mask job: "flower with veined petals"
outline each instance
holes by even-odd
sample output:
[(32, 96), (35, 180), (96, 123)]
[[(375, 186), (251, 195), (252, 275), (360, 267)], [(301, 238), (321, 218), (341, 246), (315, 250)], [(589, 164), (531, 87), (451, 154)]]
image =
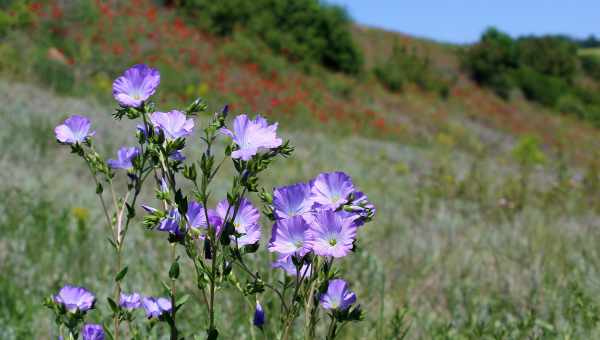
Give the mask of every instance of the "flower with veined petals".
[(113, 82), (113, 96), (119, 103), (122, 107), (140, 107), (142, 103), (155, 93), (156, 89), (160, 83), (160, 73), (155, 69), (149, 67), (143, 64), (138, 64), (128, 69), (119, 77)]
[(349, 290), (347, 282), (341, 279), (334, 279), (329, 282), (328, 287), (326, 292), (320, 296), (320, 302), (322, 307), (326, 309), (330, 309), (343, 311), (347, 310), (350, 306), (356, 302), (356, 294)]
[(202, 240), (206, 235), (208, 224), (206, 220), (206, 215), (208, 215), (208, 220), (210, 223), (211, 228), (215, 228), (217, 234), (219, 234), (221, 230), (222, 222), (221, 218), (214, 209), (208, 209), (205, 213), (203, 204), (191, 200), (188, 204), (188, 208), (186, 214), (187, 220), (191, 228), (198, 229), (204, 229), (204, 232), (199, 235)]
[[(257, 243), (260, 239), (260, 226), (259, 222), (260, 216), (260, 212), (252, 205), (250, 201), (245, 198), (243, 198), (240, 203), (237, 214), (233, 222), (236, 232), (242, 234), (241, 236), (237, 238), (237, 245), (240, 246)], [(228, 201), (224, 199), (216, 206), (216, 211), (220, 218), (224, 221), (229, 209), (229, 213), (226, 219), (230, 220), (234, 213), (234, 205), (230, 209)], [(236, 237), (232, 236), (232, 241), (235, 241)]]
[(85, 324), (82, 331), (82, 336), (83, 340), (104, 340), (105, 338), (105, 334), (102, 325), (96, 324)]
[(141, 304), (141, 295), (137, 293), (133, 293), (129, 295), (127, 294), (122, 293), (121, 292), (120, 297), (119, 305), (123, 308), (130, 311), (137, 308), (140, 308)]
[(84, 142), (90, 137), (95, 136), (95, 131), (90, 131), (91, 126), (91, 122), (89, 118), (83, 116), (77, 115), (72, 115), (63, 122), (63, 124), (58, 125), (54, 130), (56, 138), (60, 143), (69, 144), (75, 144)]
[(335, 210), (344, 204), (348, 202), (349, 195), (353, 193), (355, 189), (351, 179), (348, 175), (342, 172), (320, 173), (312, 183), (311, 194), (311, 199), (320, 206), (330, 209)]
[(302, 256), (311, 250), (310, 245), (313, 240), (313, 237), (309, 230), (309, 225), (302, 216), (295, 216), (290, 218), (278, 220), (273, 227), (272, 232), (272, 236), (267, 249), (272, 252), (276, 252), (283, 255), (288, 255), (297, 254)]
[(144, 297), (142, 300), (142, 304), (146, 313), (147, 318), (159, 317), (165, 313), (171, 313), (172, 305), (170, 300), (166, 298), (158, 297), (160, 298), (150, 297)]
[(117, 159), (109, 159), (107, 162), (109, 166), (114, 169), (124, 169), (128, 170), (133, 168), (133, 160), (140, 155), (139, 148), (135, 147), (120, 147), (117, 153)]
[(311, 239), (308, 243), (315, 254), (322, 256), (331, 256), (337, 258), (345, 256), (351, 251), (356, 234), (357, 227), (354, 223), (354, 218), (343, 218), (342, 215), (330, 210), (322, 210), (315, 213), (313, 217), (309, 221), (310, 226), (309, 231)]
[(255, 120), (250, 120), (247, 115), (243, 114), (235, 117), (233, 124), (233, 131), (223, 127), (220, 132), (232, 138), (238, 149), (232, 152), (231, 157), (235, 159), (241, 159), (247, 162), (262, 149), (269, 149), (278, 147), (282, 144), (282, 140), (276, 136), (277, 123), (268, 126), (268, 122), (260, 116), (256, 116)]
[(182, 230), (181, 230), (179, 225), (181, 218), (179, 211), (175, 208), (171, 208), (168, 213), (168, 215), (161, 220), (157, 229), (158, 231), (168, 232), (177, 236), (182, 236), (183, 234)]
[(82, 287), (66, 285), (62, 288), (61, 288), (58, 294), (54, 296), (54, 301), (59, 304), (63, 305), (67, 311), (71, 312), (75, 312), (78, 310), (82, 312), (85, 312), (93, 308), (96, 300), (94, 295), (89, 291)]
[(277, 218), (281, 219), (309, 214), (314, 202), (310, 199), (311, 193), (311, 185), (306, 183), (299, 183), (297, 184), (276, 188), (273, 193), (273, 205), (275, 214)]
[(311, 264), (303, 264), (299, 271), (297, 269), (292, 259), (292, 255), (286, 255), (279, 257), (276, 261), (272, 263), (272, 268), (283, 269), (287, 274), (291, 276), (295, 276), (299, 273), (301, 277), (305, 277), (310, 275), (312, 268)]
[(167, 139), (172, 140), (187, 136), (191, 133), (194, 126), (194, 121), (183, 113), (177, 110), (173, 110), (169, 112), (155, 112), (151, 115), (150, 119), (154, 127), (162, 131)]

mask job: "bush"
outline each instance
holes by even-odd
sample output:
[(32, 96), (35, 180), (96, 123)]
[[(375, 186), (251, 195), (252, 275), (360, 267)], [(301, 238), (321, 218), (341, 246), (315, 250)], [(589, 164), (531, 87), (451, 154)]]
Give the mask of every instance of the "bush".
[(464, 68), (469, 72), (471, 76), (477, 83), (490, 87), (499, 95), (504, 98), (507, 98), (512, 86), (512, 83), (507, 73), (517, 67), (516, 46), (512, 38), (508, 35), (494, 28), (490, 28), (484, 32), (478, 43), (469, 48), (463, 57), (462, 63)]
[(580, 63), (582, 67), (583, 72), (590, 77), (597, 81), (600, 81), (600, 57), (591, 55), (581, 55), (580, 58)]
[(544, 75), (528, 67), (521, 67), (515, 74), (516, 81), (527, 99), (540, 103), (543, 105), (553, 107), (560, 96), (569, 90), (568, 84), (562, 79), (557, 77)]
[(449, 85), (446, 80), (432, 69), (428, 58), (423, 58), (417, 55), (415, 51), (409, 52), (403, 47), (396, 45), (393, 49), (392, 54), (388, 60), (376, 66), (374, 70), (374, 74), (384, 86), (393, 91), (401, 91), (405, 85), (411, 83), (416, 85), (423, 90), (439, 93), (441, 96), (446, 97), (449, 91)]
[(283, 54), (293, 61), (304, 61), (321, 64), (333, 70), (354, 74), (358, 73), (361, 69), (363, 61), (360, 51), (354, 44), (350, 30), (351, 21), (345, 11), (341, 7), (330, 5), (325, 5), (316, 0), (281, 1), (275, 0), (257, 0), (253, 1), (235, 0), (212, 1), (208, 0), (186, 0), (180, 2), (180, 6), (194, 18), (196, 24), (212, 33), (224, 36), (232, 35), (238, 26), (248, 31), (249, 35), (256, 36), (262, 40), (275, 51)]
[(576, 73), (577, 67), (577, 47), (574, 43), (563, 37), (557, 36), (544, 36), (540, 37), (528, 37), (520, 38), (517, 42), (517, 46), (518, 62), (521, 67), (526, 66), (542, 74), (561, 78), (567, 81), (571, 81)]

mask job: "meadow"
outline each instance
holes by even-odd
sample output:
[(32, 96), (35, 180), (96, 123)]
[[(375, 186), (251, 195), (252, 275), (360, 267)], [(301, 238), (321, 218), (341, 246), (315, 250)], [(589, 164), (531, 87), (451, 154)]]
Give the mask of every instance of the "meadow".
[[(366, 28), (354, 28), (353, 35), (371, 53), (390, 39), (400, 39), (401, 44), (432, 54), (433, 67), (454, 76), (446, 99), (409, 84), (400, 94), (384, 87), (371, 75), (355, 78), (316, 67), (308, 71), (268, 51), (252, 55), (244, 37), (215, 38), (182, 22), (174, 11), (159, 9), (144, 1), (127, 20), (102, 7), (97, 24), (106, 30), (109, 13), (115, 24), (111, 33), (98, 29), (80, 35), (63, 27), (60, 54), (48, 54), (56, 40), (40, 46), (36, 33), (48, 26), (12, 31), (3, 37), (0, 79), (0, 170), (0, 339), (46, 339), (56, 337), (55, 324), (41, 301), (69, 281), (109, 296), (113, 260), (91, 179), (82, 162), (57, 144), (52, 130), (70, 114), (85, 114), (92, 118), (100, 140), (99, 152), (113, 156), (120, 145), (131, 143), (121, 131), (135, 129), (134, 123), (112, 120), (115, 105), (110, 99), (110, 83), (120, 70), (136, 61), (154, 62), (165, 75), (165, 93), (158, 100), (162, 106), (177, 105), (199, 96), (207, 97), (209, 113), (230, 102), (234, 113), (259, 112), (280, 123), (280, 134), (297, 148), (290, 160), (278, 160), (261, 178), (267, 188), (310, 179), (320, 172), (344, 169), (378, 209), (374, 221), (360, 231), (359, 252), (351, 259), (341, 260), (341, 266), (366, 313), (366, 320), (346, 326), (340, 337), (346, 339), (592, 339), (600, 337), (600, 255), (598, 251), (600, 215), (600, 159), (597, 152), (599, 132), (595, 128), (570, 116), (557, 115), (520, 97), (506, 102), (464, 78), (449, 47)], [(130, 269), (124, 284), (127, 289), (138, 289), (144, 294), (159, 294), (170, 265), (163, 234), (143, 229), (140, 216), (133, 223), (124, 256)], [(272, 339), (277, 333), (273, 300), (263, 301), (268, 318), (263, 332), (252, 326), (253, 303), (240, 296), (219, 300), (220, 312), (216, 321), (224, 339)], [(202, 334), (197, 325), (207, 317), (203, 309), (190, 307), (203, 302), (194, 290), (193, 265), (182, 260), (182, 288), (191, 295), (180, 326), (183, 334)], [(120, 49), (127, 43), (109, 39), (149, 19), (162, 29), (145, 34), (133, 56)], [(201, 142), (197, 136), (190, 137), (185, 156), (197, 161)], [(250, 265), (265, 269), (273, 259), (264, 252)], [(224, 196), (228, 183), (217, 181), (214, 197)], [(271, 226), (265, 218), (261, 248), (266, 245)], [(174, 52), (168, 48), (190, 40), (195, 44)], [(164, 333), (160, 326), (145, 333), (152, 339)], [(153, 192), (143, 192), (140, 202), (153, 201)], [(98, 307), (106, 316), (110, 307), (102, 300)], [(66, 50), (79, 46), (71, 63)], [(367, 54), (367, 66), (380, 56)], [(94, 311), (90, 320), (106, 322)], [(207, 122), (209, 115), (199, 117), (199, 125)], [(233, 173), (232, 165), (225, 165), (225, 173)], [(21, 65), (11, 62), (29, 56)], [(226, 146), (220, 141), (216, 148), (221, 152)], [(283, 274), (271, 270), (272, 278)]]

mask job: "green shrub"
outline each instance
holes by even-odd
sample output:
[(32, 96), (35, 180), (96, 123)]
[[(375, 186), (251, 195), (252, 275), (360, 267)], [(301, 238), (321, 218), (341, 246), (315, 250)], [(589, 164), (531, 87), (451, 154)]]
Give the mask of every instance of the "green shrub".
[(592, 55), (581, 55), (580, 58), (580, 63), (582, 67), (583, 72), (587, 75), (595, 80), (600, 82), (600, 57)]
[(573, 78), (577, 69), (577, 46), (572, 42), (564, 37), (556, 36), (543, 36), (541, 37), (526, 37), (518, 39), (517, 44), (518, 63), (521, 67), (526, 66), (542, 74), (561, 78), (570, 82)]
[(351, 21), (345, 11), (337, 6), (323, 4), (317, 0), (280, 1), (276, 0), (256, 0), (252, 1), (238, 0), (224, 0), (220, 1), (200, 0), (184, 0), (179, 3), (180, 7), (194, 18), (194, 23), (210, 32), (224, 36), (232, 35), (238, 27), (248, 31), (249, 35), (259, 37), (273, 50), (284, 55), (293, 61), (304, 61), (321, 64), (333, 70), (354, 74), (358, 73), (361, 69), (363, 61), (360, 51), (354, 44), (350, 30)]
[(526, 98), (546, 106), (554, 107), (559, 97), (570, 90), (568, 84), (562, 79), (557, 77), (541, 74), (530, 68), (526, 67), (521, 67), (515, 74), (516, 81)]
[(393, 48), (392, 54), (388, 60), (376, 66), (374, 70), (374, 74), (384, 86), (393, 91), (401, 91), (407, 83), (414, 84), (425, 91), (436, 92), (445, 97), (448, 95), (449, 89), (448, 81), (446, 80), (431, 67), (429, 59), (418, 56), (415, 51), (408, 52), (405, 47), (397, 45)]
[(470, 47), (463, 56), (462, 65), (470, 74), (473, 79), (480, 84), (490, 87), (499, 95), (504, 98), (508, 97), (512, 84), (508, 74), (509, 72), (517, 67), (516, 45), (512, 38), (508, 35), (494, 28), (490, 28), (483, 33), (479, 42)]

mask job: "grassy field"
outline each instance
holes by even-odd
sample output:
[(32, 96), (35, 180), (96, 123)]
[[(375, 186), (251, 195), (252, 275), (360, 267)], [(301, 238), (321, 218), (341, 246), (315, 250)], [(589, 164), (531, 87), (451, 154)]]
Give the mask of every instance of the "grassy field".
[[(598, 192), (591, 192), (583, 169), (564, 167), (556, 158), (525, 171), (514, 158), (515, 139), (501, 133), (490, 133), (484, 126), (471, 122), (461, 141), (474, 140), (488, 146), (475, 153), (455, 147), (458, 135), (446, 134), (405, 143), (290, 129), (283, 125), (283, 135), (292, 140), (298, 149), (291, 159), (279, 162), (264, 177), (268, 186), (308, 179), (320, 171), (341, 169), (351, 174), (379, 209), (375, 222), (360, 231), (361, 252), (351, 260), (341, 262), (368, 314), (365, 322), (347, 328), (343, 338), (363, 339), (367, 338), (392, 339), (398, 328), (410, 326), (409, 338), (594, 338), (600, 336), (598, 324), (599, 265)], [(54, 331), (49, 314), (40, 301), (67, 281), (83, 285), (104, 296), (112, 260), (89, 177), (81, 163), (53, 141), (52, 127), (69, 113), (83, 113), (92, 116), (102, 151), (111, 154), (124, 141), (117, 124), (134, 129), (125, 122), (112, 122), (111, 109), (93, 100), (62, 97), (33, 86), (0, 81), (2, 156), (0, 182), (0, 228), (3, 232), (0, 256), (0, 339), (49, 338)], [(130, 270), (125, 287), (140, 288), (144, 294), (158, 294), (167, 271), (166, 244), (162, 236), (147, 231), (137, 222), (127, 246), (126, 257)], [(251, 308), (242, 299), (222, 301), (224, 310), (218, 323), (226, 338), (260, 338), (264, 335), (250, 333)], [(190, 322), (206, 316), (191, 305), (184, 308)], [(268, 259), (260, 255), (255, 262), (256, 268), (265, 268)], [(185, 333), (197, 331), (193, 322), (182, 326)], [(398, 323), (397, 312), (407, 312), (403, 324)], [(188, 148), (188, 156), (193, 157), (197, 138)], [(520, 187), (522, 176), (527, 176), (527, 188)], [(225, 183), (217, 183), (218, 191), (224, 193)], [(266, 327), (265, 338), (276, 330)], [(243, 305), (248, 314), (236, 313)], [(262, 226), (266, 235), (271, 226)], [(272, 301), (266, 301), (267, 314)]]
[[(408, 327), (408, 339), (600, 339), (600, 230), (600, 137), (599, 131), (586, 123), (531, 103), (518, 96), (506, 101), (475, 85), (459, 67), (458, 52), (461, 48), (356, 25), (352, 33), (365, 55), (366, 73), (353, 77), (314, 67), (306, 69), (264, 49), (242, 35), (219, 39), (189, 26), (174, 10), (141, 0), (112, 7), (102, 6), (73, 14), (56, 12), (49, 6), (37, 8), (40, 22), (27, 29), (10, 30), (0, 41), (0, 255), (0, 339), (48, 339), (57, 336), (53, 320), (41, 301), (65, 283), (81, 284), (105, 298), (109, 292), (113, 258), (92, 182), (84, 164), (55, 142), (52, 128), (72, 113), (91, 116), (101, 152), (111, 158), (119, 146), (130, 142), (123, 131), (134, 131), (132, 122), (112, 120), (111, 80), (134, 62), (144, 62), (160, 69), (163, 80), (156, 99), (162, 109), (178, 106), (200, 96), (208, 99), (211, 110), (230, 102), (234, 114), (259, 112), (280, 123), (280, 133), (297, 147), (291, 159), (279, 160), (262, 178), (268, 188), (312, 178), (321, 171), (347, 171), (378, 209), (374, 221), (359, 231), (360, 252), (340, 263), (366, 312), (366, 321), (348, 326), (341, 334), (344, 339), (396, 339)], [(161, 294), (170, 263), (164, 234), (145, 231), (139, 214), (128, 236), (125, 256), (129, 269), (124, 288), (150, 295)], [(447, 99), (409, 85), (400, 93), (387, 91), (370, 72), (373, 66), (388, 56), (395, 42), (430, 59), (432, 67), (451, 80)], [(275, 301), (261, 300), (268, 316), (264, 334), (251, 327), (253, 305), (240, 296), (220, 300), (217, 324), (225, 339), (273, 339), (276, 333)], [(192, 302), (183, 308), (183, 334), (201, 334), (206, 316), (195, 293), (190, 263), (183, 263), (183, 290), (192, 294)], [(261, 250), (252, 265), (272, 280), (282, 273), (266, 270), (271, 259)], [(197, 159), (201, 151), (199, 136), (193, 136), (186, 147), (186, 157)], [(109, 309), (103, 297), (91, 319), (100, 322)], [(228, 182), (216, 181), (214, 200), (224, 195)], [(272, 227), (264, 220), (261, 248), (265, 246)], [(155, 204), (152, 192), (145, 192), (139, 202)], [(145, 332), (148, 338), (159, 338), (162, 328)]]

